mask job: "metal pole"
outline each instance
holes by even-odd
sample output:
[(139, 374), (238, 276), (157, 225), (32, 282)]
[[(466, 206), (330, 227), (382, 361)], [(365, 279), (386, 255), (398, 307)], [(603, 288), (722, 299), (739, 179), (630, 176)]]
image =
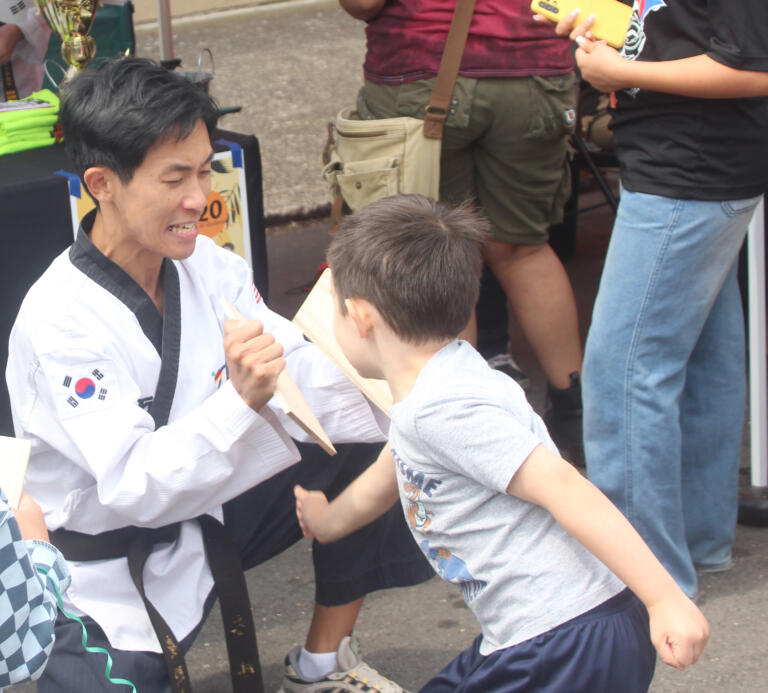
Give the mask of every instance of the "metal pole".
[(753, 487), (768, 487), (768, 398), (766, 392), (766, 297), (765, 270), (765, 212), (763, 199), (756, 209), (748, 231), (748, 281), (749, 303), (750, 385), (750, 408), (751, 424), (750, 428), (751, 466), (751, 483)]
[(174, 60), (174, 55), (173, 39), (172, 32), (171, 19), (170, 0), (157, 0), (159, 40), (162, 60)]

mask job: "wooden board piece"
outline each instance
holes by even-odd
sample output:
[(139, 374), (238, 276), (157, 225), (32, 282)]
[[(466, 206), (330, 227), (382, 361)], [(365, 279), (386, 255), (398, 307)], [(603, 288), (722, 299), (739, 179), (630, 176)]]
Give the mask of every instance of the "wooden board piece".
[(391, 391), (386, 381), (381, 379), (371, 379), (362, 377), (347, 359), (337, 341), (333, 331), (333, 297), (331, 291), (331, 270), (326, 268), (296, 314), (293, 321), (313, 343), (319, 347), (375, 405), (388, 415), (393, 402)]
[[(278, 377), (274, 396), (275, 400), (282, 410), (286, 414), (320, 445), (329, 455), (335, 455), (337, 451), (288, 371), (284, 369)], [(225, 298), (219, 298), (226, 316), (230, 319), (245, 319)]]
[(31, 449), (31, 441), (24, 439), (4, 436), (0, 436), (0, 486), (5, 494), (11, 507), (17, 509), (23, 489), (23, 484)]

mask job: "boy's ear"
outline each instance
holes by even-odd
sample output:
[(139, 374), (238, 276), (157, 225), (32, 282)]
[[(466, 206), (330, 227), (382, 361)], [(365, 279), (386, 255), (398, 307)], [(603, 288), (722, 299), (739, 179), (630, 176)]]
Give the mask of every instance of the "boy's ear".
[(369, 303), (361, 299), (351, 298), (347, 298), (344, 302), (347, 311), (354, 323), (357, 329), (359, 337), (364, 338), (368, 337), (373, 326), (371, 307)]
[(104, 166), (94, 166), (89, 168), (84, 172), (83, 177), (85, 184), (93, 197), (101, 203), (111, 200), (115, 188), (116, 178), (116, 174), (110, 169)]

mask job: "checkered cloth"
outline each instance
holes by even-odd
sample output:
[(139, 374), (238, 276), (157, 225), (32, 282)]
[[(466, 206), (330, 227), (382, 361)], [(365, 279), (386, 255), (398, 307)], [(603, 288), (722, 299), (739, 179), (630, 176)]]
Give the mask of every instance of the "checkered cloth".
[[(70, 580), (69, 570), (60, 552), (45, 541), (23, 541), (16, 521), (4, 495), (0, 491), (0, 688), (23, 681), (37, 679), (42, 673), (54, 642), (54, 624), (57, 612), (57, 597), (52, 585), (63, 591), (68, 587)], [(46, 576), (37, 570), (48, 571)]]

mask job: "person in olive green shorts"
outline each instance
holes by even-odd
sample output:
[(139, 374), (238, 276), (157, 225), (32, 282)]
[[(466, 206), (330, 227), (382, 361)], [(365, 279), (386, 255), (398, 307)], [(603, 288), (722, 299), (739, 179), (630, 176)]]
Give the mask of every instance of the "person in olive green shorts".
[[(566, 141), (575, 123), (574, 73), (569, 43), (533, 21), (527, 0), (477, 0), (442, 141), (440, 200), (454, 205), (473, 197), (492, 221), (493, 236), (484, 247), (484, 259), (501, 285), (523, 333), (530, 344), (548, 380), (548, 409), (544, 418), (564, 456), (576, 462), (582, 461), (580, 376), (582, 357), (576, 304), (566, 271), (547, 241), (549, 225), (560, 222), (570, 186)], [(353, 16), (366, 21), (367, 51), (364, 66), (365, 81), (357, 103), (359, 117), (373, 119), (401, 116), (424, 117), (455, 5), (455, 0), (339, 0), (343, 8)], [(472, 342), (476, 339), (474, 323), (463, 335)]]

